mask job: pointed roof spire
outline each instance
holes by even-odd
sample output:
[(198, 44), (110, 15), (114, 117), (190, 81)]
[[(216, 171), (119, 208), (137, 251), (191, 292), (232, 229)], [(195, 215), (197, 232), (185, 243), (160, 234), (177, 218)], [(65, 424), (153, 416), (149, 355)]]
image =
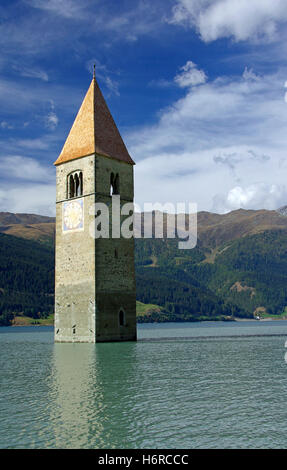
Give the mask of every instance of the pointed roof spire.
[(95, 76), (95, 64), (94, 66), (93, 79), (80, 108), (61, 152), (58, 158), (54, 164), (56, 165), (95, 153), (122, 161), (127, 163), (134, 164), (134, 163), (127, 150), (98, 85)]
[(94, 64), (93, 67), (93, 77), (95, 80), (95, 77), (96, 73), (95, 75), (96, 64)]

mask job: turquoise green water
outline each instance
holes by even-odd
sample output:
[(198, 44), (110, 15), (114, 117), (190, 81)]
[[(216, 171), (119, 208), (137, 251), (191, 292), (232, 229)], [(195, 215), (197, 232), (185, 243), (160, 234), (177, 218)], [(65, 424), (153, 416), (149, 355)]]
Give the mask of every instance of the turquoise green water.
[(287, 334), (287, 322), (280, 322), (193, 323), (150, 325), (140, 325), (138, 329), (139, 342), (135, 343), (77, 344), (53, 344), (53, 330), (48, 327), (0, 328), (1, 393), (0, 398), (0, 448), (237, 448), (287, 448), (287, 416), (286, 405), (287, 383), (287, 365), (284, 359)]

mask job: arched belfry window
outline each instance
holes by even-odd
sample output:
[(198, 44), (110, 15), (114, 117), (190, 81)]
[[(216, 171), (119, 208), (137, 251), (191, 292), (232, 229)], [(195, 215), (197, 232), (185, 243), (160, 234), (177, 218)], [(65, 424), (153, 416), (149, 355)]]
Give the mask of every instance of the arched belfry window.
[(78, 170), (68, 175), (68, 177), (67, 181), (68, 185), (67, 192), (68, 198), (72, 198), (82, 196), (83, 194), (83, 176), (82, 171)]
[(110, 195), (117, 195), (120, 193), (119, 182), (119, 174), (117, 173), (118, 174), (111, 173), (110, 180)]
[(119, 324), (120, 326), (124, 326), (125, 324), (125, 314), (122, 308), (119, 312)]

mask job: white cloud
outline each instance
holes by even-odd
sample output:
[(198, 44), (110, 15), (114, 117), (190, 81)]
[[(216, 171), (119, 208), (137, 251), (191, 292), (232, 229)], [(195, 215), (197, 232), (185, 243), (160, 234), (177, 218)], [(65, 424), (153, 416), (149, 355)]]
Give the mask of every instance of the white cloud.
[[(73, 112), (77, 104), (80, 105), (83, 95), (84, 90), (79, 89), (79, 87), (67, 87), (65, 83), (55, 84), (49, 86), (41, 81), (33, 84), (14, 81), (6, 79), (0, 79), (0, 90), (1, 110), (2, 114), (13, 114), (16, 116), (23, 112), (26, 122), (35, 118), (37, 112), (37, 120), (39, 114), (42, 110), (44, 105), (47, 109), (46, 114), (56, 109), (54, 103), (57, 103), (57, 108), (69, 112)], [(33, 112), (33, 117), (29, 113)]]
[(196, 65), (191, 61), (187, 61), (187, 63), (182, 67), (181, 68), (181, 73), (180, 73), (176, 75), (174, 80), (179, 86), (183, 88), (197, 85), (202, 84), (206, 82), (207, 78), (203, 70), (199, 70)]
[(44, 138), (26, 139), (20, 139), (15, 141), (15, 143), (19, 148), (33, 150), (46, 150), (50, 148), (51, 142), (45, 136)]
[(112, 79), (109, 76), (105, 78), (105, 84), (108, 89), (111, 93), (116, 95), (118, 96), (120, 95), (119, 91), (119, 87), (118, 82)]
[[(0, 158), (0, 171), (1, 179), (12, 180), (26, 180), (40, 182), (51, 183), (54, 179), (54, 172), (52, 167), (48, 167), (43, 165), (36, 160), (32, 158), (26, 157), (19, 155), (9, 155)], [(4, 183), (2, 180), (1, 187)]]
[(3, 121), (0, 123), (0, 127), (3, 129), (13, 129), (14, 127), (12, 125), (5, 121)]
[(81, 2), (74, 0), (25, 0), (28, 4), (34, 8), (45, 10), (54, 14), (61, 16), (65, 18), (76, 18), (74, 19), (83, 18), (87, 18), (88, 16), (87, 12), (85, 12), (86, 8), (92, 3), (86, 0), (81, 0)]
[(48, 185), (40, 184), (31, 186), (29, 185), (9, 187), (4, 189), (0, 187), (0, 211), (5, 211), (17, 213), (34, 213), (43, 215), (54, 216), (55, 214), (55, 185)]
[(54, 110), (55, 108), (54, 101), (52, 100), (50, 100), (50, 104), (51, 110), (47, 115), (45, 118), (45, 126), (51, 130), (55, 130), (58, 124), (59, 120)]
[(238, 171), (240, 168), (248, 166), (250, 170), (252, 165), (256, 170), (256, 166), (261, 163), (263, 164), (269, 161), (271, 158), (270, 156), (253, 149), (248, 149), (244, 148), (221, 149), (218, 153), (214, 155), (213, 159), (214, 163), (220, 165), (229, 169), (235, 181), (239, 181), (243, 178)]
[[(166, 12), (166, 1), (161, 1), (155, 2), (152, 0), (147, 0), (116, 2), (116, 6), (111, 7), (110, 2), (95, 0), (24, 0), (27, 4), (35, 9), (42, 10), (49, 14), (48, 20), (57, 20), (56, 16), (65, 20), (65, 27), (70, 22), (77, 22), (78, 27), (72, 30), (73, 40), (81, 38), (83, 34), (92, 34), (94, 39), (94, 34), (99, 32), (102, 33), (108, 32), (108, 46), (120, 37), (126, 41), (131, 42), (135, 42), (139, 36), (150, 34), (157, 34), (159, 30), (166, 22), (162, 19)], [(51, 29), (55, 30), (54, 24)], [(59, 35), (59, 30), (55, 32)]]
[(246, 66), (243, 73), (243, 75), (242, 75), (245, 80), (260, 80), (260, 77), (254, 73), (252, 68), (250, 69), (249, 70)]
[(48, 75), (45, 71), (41, 70), (38, 70), (30, 68), (31, 69), (25, 68), (17, 68), (18, 71), (20, 75), (24, 77), (40, 79), (40, 80), (45, 81), (47, 82), (49, 79)]
[(152, 79), (148, 84), (149, 87), (167, 88), (169, 88), (173, 83), (171, 81), (164, 79)]
[(118, 96), (120, 95), (119, 90), (119, 86), (118, 82), (114, 79), (111, 78), (111, 72), (107, 67), (106, 65), (101, 63), (98, 59), (92, 58), (94, 59), (90, 59), (86, 64), (86, 67), (88, 71), (92, 74), (94, 69), (94, 63), (96, 67), (95, 70), (96, 78), (101, 80), (103, 84), (104, 84), (111, 94), (114, 94)]
[(170, 22), (176, 24), (186, 24), (198, 31), (203, 41), (207, 42), (226, 37), (233, 37), (236, 41), (249, 40), (257, 40), (272, 41), (276, 39), (278, 27), (287, 20), (287, 12), (285, 0), (214, 0), (178, 0), (173, 9), (173, 14)]
[[(256, 79), (239, 77), (221, 77), (197, 87), (188, 88), (183, 97), (161, 112), (158, 124), (137, 129), (126, 137), (126, 141), (130, 152), (136, 162), (136, 201), (141, 204), (145, 201), (171, 202), (190, 201), (198, 203), (199, 210), (218, 210), (226, 211), (226, 208), (236, 206), (234, 199), (226, 199), (229, 192), (236, 187), (241, 187), (243, 191), (254, 186), (261, 188), (260, 197), (246, 198), (245, 206), (274, 208), (287, 203), (287, 197), (284, 189), (275, 196), (268, 188), (272, 186), (282, 188), (285, 184), (287, 169), (287, 121), (286, 106), (282, 100), (283, 78), (286, 71), (282, 70), (279, 74), (256, 76)], [(220, 203), (215, 203), (216, 198), (220, 194)]]
[(199, 69), (195, 63), (189, 60), (184, 66), (180, 67), (180, 72), (174, 77), (173, 82), (165, 79), (155, 79), (149, 82), (148, 86), (163, 88), (166, 88), (176, 85), (182, 88), (186, 88), (202, 84), (207, 81), (207, 77), (204, 71)]
[(262, 183), (258, 183), (245, 187), (237, 186), (230, 189), (226, 195), (218, 194), (214, 197), (212, 211), (224, 213), (241, 208), (246, 209), (255, 209), (262, 208), (271, 210), (286, 204), (287, 200), (287, 188), (285, 185), (281, 185)]
[(55, 130), (56, 126), (57, 127), (59, 120), (55, 112), (51, 111), (46, 117), (45, 122), (46, 120), (46, 127), (47, 127), (51, 130)]
[(54, 215), (55, 211), (55, 170), (51, 167), (45, 166), (36, 160), (31, 158), (25, 157), (18, 155), (9, 155), (4, 157), (0, 158), (0, 173), (1, 177), (0, 184), (0, 211), (35, 213), (46, 215)]
[(140, 157), (147, 157), (156, 152), (177, 149), (186, 149), (200, 150), (212, 147), (228, 147), (235, 143), (242, 145), (257, 145), (271, 147), (286, 145), (286, 132), (287, 120), (286, 109), (282, 100), (282, 77), (276, 75), (264, 76), (259, 80), (253, 81), (247, 81), (240, 77), (220, 77), (212, 82), (206, 83), (198, 87), (188, 89), (185, 96), (166, 109), (162, 110), (158, 125), (148, 126), (128, 136), (131, 151)]
[[(287, 203), (287, 191), (284, 174), (287, 170), (287, 160), (284, 153), (275, 153), (269, 158), (262, 153), (262, 149), (256, 149), (257, 153), (253, 157), (248, 148), (234, 146), (230, 148), (213, 148), (203, 151), (161, 154), (137, 162), (135, 177), (136, 202), (143, 206), (144, 202), (170, 202), (174, 204), (178, 202), (193, 202), (197, 204), (199, 210), (205, 210), (223, 213), (240, 207), (258, 209), (264, 208), (275, 209)], [(229, 156), (231, 161), (221, 162), (215, 160), (219, 154)]]

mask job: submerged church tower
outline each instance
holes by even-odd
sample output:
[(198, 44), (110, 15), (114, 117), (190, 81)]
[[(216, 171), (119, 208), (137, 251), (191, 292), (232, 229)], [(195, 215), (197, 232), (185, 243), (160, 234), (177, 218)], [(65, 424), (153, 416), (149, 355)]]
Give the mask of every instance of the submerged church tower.
[(134, 192), (133, 177), (133, 163), (112, 117), (94, 76), (59, 157), (56, 161), (56, 263), (55, 286), (55, 342), (92, 342), (136, 340), (136, 304), (134, 258), (134, 238), (111, 238), (94, 238), (92, 229), (95, 218), (93, 207), (95, 203), (103, 203), (107, 205), (111, 214), (112, 194), (120, 195), (120, 204), (133, 203)]

